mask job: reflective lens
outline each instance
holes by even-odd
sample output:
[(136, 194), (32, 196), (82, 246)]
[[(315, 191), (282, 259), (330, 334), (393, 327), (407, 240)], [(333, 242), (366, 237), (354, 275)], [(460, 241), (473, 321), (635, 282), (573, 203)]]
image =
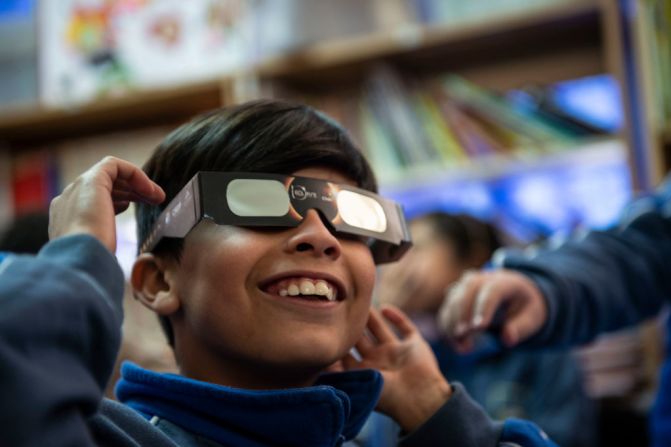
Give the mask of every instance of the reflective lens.
[(352, 191), (343, 190), (338, 193), (337, 202), (340, 215), (345, 223), (353, 227), (359, 228), (379, 233), (385, 232), (387, 227), (387, 221), (386, 216), (382, 207), (375, 199)]
[(226, 198), (231, 212), (238, 216), (256, 217), (275, 216), (285, 216), (289, 210), (290, 204), (289, 197), (282, 182), (275, 180), (253, 179), (234, 179), (227, 185)]

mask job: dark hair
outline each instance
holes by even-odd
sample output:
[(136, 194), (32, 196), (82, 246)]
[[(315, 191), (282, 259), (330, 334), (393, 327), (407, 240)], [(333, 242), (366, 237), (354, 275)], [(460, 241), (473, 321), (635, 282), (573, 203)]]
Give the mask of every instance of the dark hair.
[(421, 217), (428, 220), (435, 229), (440, 238), (449, 243), (453, 247), (455, 255), (460, 262), (470, 262), (474, 256), (479, 260), (475, 263), (486, 262), (496, 250), (503, 245), (502, 236), (498, 230), (491, 224), (465, 214), (452, 214), (441, 212), (432, 212)]
[(35, 212), (18, 216), (3, 232), (0, 238), (0, 251), (29, 254), (37, 254), (42, 247), (49, 241), (48, 232), (49, 214), (45, 211), (43, 212)]
[[(303, 168), (321, 166), (333, 169), (353, 180), (359, 187), (376, 192), (377, 186), (373, 172), (365, 158), (342, 127), (322, 113), (305, 105), (277, 100), (258, 100), (215, 110), (198, 116), (169, 134), (157, 148), (143, 168), (150, 178), (162, 187), (166, 194), (166, 200), (159, 206), (140, 204), (136, 207), (136, 216), (139, 245), (147, 237), (160, 213), (192, 177), (199, 171), (235, 171), (290, 174)], [(182, 240), (166, 239), (155, 248), (154, 254), (172, 256), (179, 262), (182, 245)], [(161, 317), (161, 323), (171, 345), (174, 341), (168, 320)]]

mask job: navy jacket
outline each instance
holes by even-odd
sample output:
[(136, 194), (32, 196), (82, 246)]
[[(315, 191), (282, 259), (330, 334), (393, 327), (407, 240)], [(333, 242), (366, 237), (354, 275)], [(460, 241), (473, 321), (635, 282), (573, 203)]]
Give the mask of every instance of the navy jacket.
[(533, 420), (557, 443), (563, 447), (594, 447), (597, 443), (597, 418), (596, 407), (583, 391), (583, 377), (578, 365), (572, 354), (565, 350), (553, 350), (531, 351), (507, 349), (500, 344), (493, 334), (486, 333), (481, 336), (473, 352), (466, 354), (457, 354), (442, 339), (432, 343), (441, 370), (451, 383), (457, 381), (464, 385), (473, 399), (480, 404), (494, 418), (516, 417)]
[[(632, 202), (623, 215), (618, 226), (608, 231), (596, 231), (571, 241), (552, 251), (541, 251), (532, 256), (508, 256), (503, 261), (503, 266), (519, 270), (532, 278), (540, 288), (545, 296), (549, 313), (548, 320), (539, 333), (526, 343), (532, 346), (552, 345), (565, 346), (588, 342), (600, 333), (615, 330), (638, 323), (657, 314), (663, 305), (671, 299), (671, 177), (659, 187), (656, 193), (642, 197)], [(658, 396), (651, 415), (651, 437), (654, 446), (671, 446), (671, 366), (668, 355), (670, 347), (668, 336), (671, 332), (671, 322), (667, 322), (666, 358), (661, 372)]]
[[(337, 446), (354, 436), (376, 403), (381, 383), (379, 373), (368, 370), (324, 376), (316, 386), (293, 390), (254, 392), (213, 385), (175, 375), (154, 373), (126, 364), (117, 392), (122, 403), (102, 398), (103, 391), (111, 373), (121, 338), (123, 275), (115, 259), (97, 240), (80, 234), (52, 241), (36, 256), (6, 256), (0, 266), (0, 446), (22, 447), (95, 446), (235, 446), (296, 445)], [(529, 446), (554, 446), (533, 424), (517, 419), (495, 424), (458, 384), (453, 396), (424, 426), (400, 439), (400, 446), (493, 446), (508, 442)]]

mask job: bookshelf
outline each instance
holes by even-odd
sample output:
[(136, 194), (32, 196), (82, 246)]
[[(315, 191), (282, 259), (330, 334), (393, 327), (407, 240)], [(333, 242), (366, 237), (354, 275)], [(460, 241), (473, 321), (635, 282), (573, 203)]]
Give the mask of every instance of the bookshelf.
[(434, 164), (421, 164), (410, 167), (400, 174), (387, 180), (383, 185), (387, 188), (393, 190), (401, 190), (414, 186), (439, 183), (446, 178), (454, 182), (465, 181), (484, 181), (507, 175), (522, 174), (539, 170), (566, 167), (579, 164), (583, 166), (627, 159), (627, 147), (623, 140), (611, 138), (586, 140), (578, 149), (570, 151), (561, 151), (551, 154), (538, 154), (523, 160), (517, 160), (501, 155), (491, 155), (480, 158), (475, 162), (466, 166), (440, 167), (438, 170)]
[(643, 151), (648, 156), (641, 159), (642, 169), (649, 171), (654, 184), (658, 184), (671, 169), (671, 89), (669, 85), (671, 74), (671, 4), (661, 0), (639, 1), (631, 3), (628, 15), (634, 18), (631, 22), (632, 31), (629, 44), (632, 55), (632, 70), (639, 102), (631, 109), (637, 113), (641, 131), (639, 138)]
[[(334, 82), (355, 82), (372, 64), (386, 62), (413, 72), (458, 70), (463, 73), (477, 73), (508, 65), (513, 72), (517, 65), (524, 65), (527, 71), (533, 66), (538, 81), (554, 81), (580, 75), (609, 71), (601, 43), (600, 23), (603, 13), (601, 3), (595, 0), (562, 2), (554, 5), (499, 17), (482, 19), (461, 25), (408, 25), (397, 29), (316, 44), (289, 54), (262, 61), (252, 70), (259, 79), (290, 83), (307, 88), (318, 88), (318, 83), (326, 86)], [(494, 76), (506, 81), (493, 86), (493, 81), (483, 83), (488, 86), (506, 88), (525, 75), (517, 71), (514, 76)], [(573, 62), (568, 68), (564, 63), (568, 58)], [(495, 77), (482, 74), (482, 78), (490, 80)], [(472, 81), (479, 82), (481, 78), (477, 76)]]
[[(567, 0), (552, 4), (490, 18), (481, 18), (461, 24), (437, 25), (408, 24), (394, 29), (311, 44), (285, 54), (253, 62), (247, 66), (216, 78), (171, 88), (129, 92), (120, 96), (101, 99), (73, 108), (51, 108), (29, 107), (0, 111), (0, 144), (16, 151), (125, 130), (164, 125), (171, 126), (199, 112), (228, 103), (269, 95), (281, 96), (286, 89), (312, 95), (337, 91), (347, 95), (358, 88), (371, 70), (383, 62), (402, 75), (420, 78), (443, 72), (453, 72), (485, 87), (500, 91), (530, 83), (547, 84), (562, 80), (602, 73), (612, 74), (623, 86), (627, 84), (621, 48), (621, 25), (616, 3), (608, 0)], [(466, 170), (472, 178), (510, 167), (504, 160), (496, 159)], [(615, 137), (617, 147), (624, 147), (630, 160), (639, 156), (630, 135), (623, 133)], [(426, 176), (425, 167), (419, 167), (393, 179), (394, 186), (409, 184), (418, 178), (417, 171)], [(624, 92), (625, 109), (629, 109), (629, 97)], [(458, 175), (448, 170), (441, 175)], [(638, 173), (632, 168), (634, 179)]]
[(233, 84), (253, 81), (287, 83), (309, 89), (331, 89), (343, 83), (357, 82), (372, 65), (381, 62), (390, 62), (406, 71), (419, 72), (456, 69), (482, 85), (501, 88), (510, 87), (522, 78), (530, 78), (521, 71), (537, 73), (532, 77), (539, 82), (547, 82), (590, 74), (616, 71), (607, 60), (604, 40), (600, 26), (603, 14), (601, 3), (596, 0), (562, 2), (558, 5), (512, 14), (502, 18), (493, 18), (459, 26), (411, 25), (395, 30), (319, 43), (290, 53), (253, 63), (239, 72), (226, 74), (220, 78), (173, 88), (129, 92), (118, 97), (105, 98), (74, 108), (44, 108), (29, 106), (0, 111), (0, 140), (18, 148), (26, 142), (47, 142), (54, 138), (54, 130), (62, 138), (77, 137), (83, 132), (98, 133), (122, 128), (126, 125), (137, 126), (184, 117), (198, 111), (240, 99)]
[[(645, 178), (639, 178), (639, 144), (627, 130), (634, 119), (629, 111), (632, 101), (627, 90), (628, 81), (623, 50), (621, 13), (616, 2), (601, 0), (559, 2), (554, 5), (519, 12), (492, 19), (485, 18), (461, 24), (422, 26), (411, 25), (390, 31), (315, 44), (290, 54), (260, 62), (252, 73), (259, 88), (240, 99), (271, 95), (302, 100), (329, 111), (321, 102), (310, 100), (337, 90), (339, 95), (351, 96), (359, 94), (361, 85), (379, 65), (390, 67), (402, 77), (408, 77), (420, 82), (439, 73), (455, 73), (481, 86), (500, 92), (529, 85), (548, 85), (559, 81), (606, 73), (612, 75), (622, 87), (623, 108), (626, 114), (624, 129), (605, 145), (594, 145), (585, 140), (585, 153), (577, 148), (571, 156), (574, 163), (580, 163), (580, 155), (595, 152), (594, 147), (618, 148), (604, 150), (611, 155), (622, 150), (630, 163), (633, 184), (639, 189), (645, 186)], [(381, 182), (395, 188), (410, 185), (426, 176), (458, 178), (464, 174), (471, 178), (486, 178), (523, 164), (498, 157), (478, 160), (476, 167), (429, 165), (412, 166), (400, 175), (385, 176)], [(543, 162), (541, 156), (525, 162), (530, 171)]]

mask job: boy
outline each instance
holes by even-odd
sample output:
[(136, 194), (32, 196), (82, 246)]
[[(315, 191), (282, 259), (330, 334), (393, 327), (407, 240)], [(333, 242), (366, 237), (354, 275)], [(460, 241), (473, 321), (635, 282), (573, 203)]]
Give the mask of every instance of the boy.
[[(9, 257), (0, 267), (0, 334), (1, 393), (15, 408), (1, 410), (0, 420), (7, 445), (337, 446), (354, 437), (374, 406), (395, 419), (407, 434), (402, 445), (490, 445), (510, 441), (549, 445), (533, 425), (511, 420), (503, 427), (490, 421), (459, 386), (450, 386), (440, 374), (430, 349), (404, 315), (392, 308), (381, 311), (400, 334), (400, 338), (377, 311), (369, 311), (376, 262), (392, 259), (402, 253), (402, 238), (391, 244), (388, 235), (400, 223), (387, 203), (375, 195), (375, 179), (366, 161), (341, 128), (309, 107), (274, 101), (258, 101), (202, 115), (169, 135), (144, 166), (148, 176), (119, 159), (107, 158), (82, 175), (52, 202), (50, 232), (52, 240), (36, 259)], [(178, 362), (181, 375), (158, 374), (127, 364), (116, 392), (122, 404), (100, 399), (119, 343), (121, 274), (109, 251), (114, 252), (114, 212), (127, 208), (130, 201), (140, 202), (137, 212), (139, 239), (144, 248), (133, 269), (131, 281), (137, 297), (159, 315)], [(329, 215), (330, 192), (305, 189), (304, 184), (339, 190), (336, 213)], [(313, 196), (327, 198), (302, 210), (299, 202)], [(183, 210), (195, 200), (204, 212), (195, 216)], [(207, 178), (228, 182), (222, 190), (206, 186)], [(333, 365), (352, 371), (322, 374)], [(359, 204), (356, 210), (340, 200), (341, 195)], [(355, 345), (362, 358), (359, 362), (348, 353)], [(360, 221), (362, 215), (378, 219), (377, 223)], [(223, 202), (228, 214), (218, 215)]]

